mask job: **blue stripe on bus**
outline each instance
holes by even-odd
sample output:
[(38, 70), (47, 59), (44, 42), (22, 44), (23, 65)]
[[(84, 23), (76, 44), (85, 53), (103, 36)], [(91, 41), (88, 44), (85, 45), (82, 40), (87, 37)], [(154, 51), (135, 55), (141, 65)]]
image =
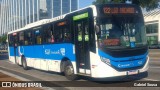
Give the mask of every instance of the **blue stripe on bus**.
[(9, 47), (9, 49), (10, 53), (9, 51), (10, 56), (14, 56), (15, 52), (16, 52), (16, 56), (18, 56), (18, 48), (17, 50), (16, 48), (14, 53), (14, 47)]
[(115, 67), (120, 69), (131, 68), (138, 67), (139, 66), (143, 66), (145, 63), (147, 59), (148, 52), (147, 52), (143, 55), (128, 57), (116, 58), (111, 56), (108, 54), (100, 50), (98, 50), (98, 52), (100, 56), (101, 57), (105, 58), (110, 59), (110, 64)]
[[(21, 53), (24, 55), (26, 56), (24, 57), (33, 58), (47, 59), (56, 60), (60, 60), (64, 57), (66, 57), (72, 61), (75, 61), (76, 59), (74, 51), (75, 52), (73, 49), (73, 44), (69, 44), (67, 43), (65, 44), (51, 44), (41, 45), (25, 46), (18, 46), (16, 50), (16, 54), (17, 52), (16, 56), (20, 56), (20, 52)], [(9, 47), (10, 52), (10, 56), (14, 56), (14, 49), (13, 47)]]

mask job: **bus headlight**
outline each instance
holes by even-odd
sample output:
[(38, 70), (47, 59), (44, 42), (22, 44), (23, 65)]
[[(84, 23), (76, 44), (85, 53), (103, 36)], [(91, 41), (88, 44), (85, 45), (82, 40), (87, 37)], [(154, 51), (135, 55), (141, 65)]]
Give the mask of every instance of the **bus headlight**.
[(110, 65), (110, 60), (104, 57), (101, 57), (101, 61), (109, 65)]

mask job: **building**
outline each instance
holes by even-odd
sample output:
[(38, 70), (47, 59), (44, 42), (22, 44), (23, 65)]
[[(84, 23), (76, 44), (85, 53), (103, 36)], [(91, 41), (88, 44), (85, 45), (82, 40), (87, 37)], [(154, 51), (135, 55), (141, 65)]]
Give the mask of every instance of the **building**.
[(160, 9), (159, 8), (154, 10), (153, 10), (144, 14), (145, 25), (146, 27), (147, 39), (149, 46), (153, 46), (154, 47), (160, 45)]
[(0, 0), (0, 7), (1, 5), (0, 12), (0, 35), (1, 35), (10, 31), (12, 31), (23, 27), (30, 23), (32, 23), (38, 21), (42, 19), (47, 19), (51, 18), (67, 13), (78, 9), (78, 0)]
[[(72, 11), (77, 10), (78, 6), (78, 0), (62, 0), (62, 3), (61, 2), (61, 0), (46, 0), (47, 2), (47, 12), (48, 10), (49, 16), (50, 17), (54, 17), (67, 13)], [(61, 4), (63, 7), (61, 9)], [(50, 12), (51, 12), (53, 13), (49, 13)], [(53, 12), (51, 11), (55, 11)]]

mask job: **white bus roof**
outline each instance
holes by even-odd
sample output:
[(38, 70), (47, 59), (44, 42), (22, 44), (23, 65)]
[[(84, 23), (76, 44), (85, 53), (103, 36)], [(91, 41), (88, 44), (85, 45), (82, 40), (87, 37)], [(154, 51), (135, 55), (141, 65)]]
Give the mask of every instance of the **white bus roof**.
[(51, 19), (45, 19), (32, 23), (28, 24), (24, 27), (16, 30), (14, 31), (9, 32), (8, 34), (16, 32), (25, 30), (26, 29), (27, 29), (41, 25), (48, 23), (49, 23), (49, 20)]

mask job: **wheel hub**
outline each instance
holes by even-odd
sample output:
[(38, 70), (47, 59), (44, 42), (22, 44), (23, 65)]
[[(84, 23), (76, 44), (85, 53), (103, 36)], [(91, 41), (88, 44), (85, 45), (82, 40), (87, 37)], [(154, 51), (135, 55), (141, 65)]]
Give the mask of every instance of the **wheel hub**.
[(72, 75), (73, 74), (73, 70), (72, 66), (68, 66), (67, 71), (67, 72), (68, 75)]

